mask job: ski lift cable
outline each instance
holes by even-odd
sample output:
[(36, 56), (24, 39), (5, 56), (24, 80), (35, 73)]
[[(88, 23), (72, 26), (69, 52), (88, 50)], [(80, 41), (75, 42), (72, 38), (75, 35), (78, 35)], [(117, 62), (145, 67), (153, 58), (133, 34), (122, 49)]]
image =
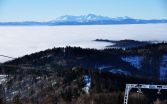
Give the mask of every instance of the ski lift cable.
[[(8, 67), (17, 68), (25, 69), (36, 70), (41, 70), (42, 72), (42, 69), (38, 69), (34, 67), (31, 67), (33, 66), (29, 64), (15, 65), (8, 65), (0, 64), (0, 66)], [(1, 53), (0, 57), (3, 57), (13, 59), (13, 60), (17, 58), (15, 58), (7, 55), (2, 55)], [(52, 72), (54, 71), (49, 70), (45, 70), (45, 71)]]
[(53, 72), (55, 71), (50, 70), (40, 69), (33, 67), (25, 65), (6, 65), (0, 64), (0, 67), (4, 67), (17, 68), (25, 69), (30, 70), (37, 70), (42, 71)]
[(0, 55), (0, 57), (10, 58), (11, 59), (15, 59), (15, 58), (10, 56), (4, 55)]

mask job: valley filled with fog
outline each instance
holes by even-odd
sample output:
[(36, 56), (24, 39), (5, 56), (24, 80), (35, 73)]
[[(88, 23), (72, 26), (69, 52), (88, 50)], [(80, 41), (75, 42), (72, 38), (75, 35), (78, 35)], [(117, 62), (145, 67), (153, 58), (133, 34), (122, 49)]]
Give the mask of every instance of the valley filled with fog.
[[(92, 40), (99, 39), (120, 40), (125, 39), (129, 39), (145, 41), (167, 41), (167, 24), (131, 24), (129, 25), (95, 25), (73, 26), (1, 26), (0, 29), (0, 54), (7, 55), (13, 57), (18, 57), (35, 52), (46, 49), (56, 47), (75, 46), (79, 46), (83, 48), (93, 48), (102, 49), (106, 46), (112, 44), (105, 42), (97, 42)], [(9, 59), (5, 58), (1, 58), (0, 56), (0, 62), (3, 62)]]

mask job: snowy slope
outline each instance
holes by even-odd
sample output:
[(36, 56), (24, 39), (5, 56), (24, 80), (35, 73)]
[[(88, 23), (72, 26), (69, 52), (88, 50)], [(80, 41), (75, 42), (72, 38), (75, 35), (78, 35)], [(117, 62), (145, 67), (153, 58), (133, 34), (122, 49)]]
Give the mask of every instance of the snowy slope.
[(163, 55), (160, 65), (160, 79), (162, 80), (166, 80), (167, 78), (167, 55)]
[(114, 74), (118, 74), (131, 75), (131, 73), (125, 69), (116, 68), (113, 66), (105, 65), (101, 65), (103, 66), (98, 67), (99, 71), (105, 71), (106, 70)]
[(143, 59), (143, 57), (139, 56), (129, 56), (125, 57), (120, 58), (124, 61), (129, 63), (136, 68), (139, 69), (141, 68), (141, 62)]
[(6, 77), (8, 76), (5, 75), (0, 75), (0, 84), (4, 83), (6, 81)]
[(125, 70), (121, 69), (113, 69), (109, 71), (114, 74), (118, 74), (131, 75), (131, 73)]
[(83, 77), (85, 85), (83, 89), (85, 92), (85, 93), (89, 94), (89, 90), (91, 86), (91, 79), (88, 75), (84, 75), (84, 77)]

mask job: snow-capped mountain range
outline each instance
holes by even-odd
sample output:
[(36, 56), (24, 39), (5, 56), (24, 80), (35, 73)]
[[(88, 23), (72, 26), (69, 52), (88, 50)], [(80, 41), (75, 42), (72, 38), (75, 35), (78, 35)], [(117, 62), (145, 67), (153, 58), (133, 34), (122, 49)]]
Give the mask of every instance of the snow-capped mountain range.
[(55, 22), (83, 22), (98, 21), (111, 20), (111, 18), (106, 16), (102, 16), (93, 14), (90, 14), (86, 15), (77, 16), (67, 15), (61, 16), (57, 18), (56, 18)]
[(88, 15), (75, 16), (71, 15), (67, 15), (61, 16), (57, 18), (54, 20), (53, 20), (46, 22), (37, 22), (33, 21), (19, 22), (0, 22), (0, 25), (52, 25), (50, 26), (55, 25), (101, 25), (118, 24), (139, 24), (156, 23), (167, 23), (167, 19), (159, 19), (161, 20), (155, 19), (148, 20), (138, 19), (134, 19), (126, 16), (124, 17), (111, 18), (111, 17), (104, 16), (92, 14), (88, 14)]

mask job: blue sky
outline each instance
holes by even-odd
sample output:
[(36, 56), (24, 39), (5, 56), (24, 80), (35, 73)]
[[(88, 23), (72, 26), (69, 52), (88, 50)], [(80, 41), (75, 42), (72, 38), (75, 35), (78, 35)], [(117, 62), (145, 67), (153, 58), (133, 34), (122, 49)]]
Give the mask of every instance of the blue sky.
[(61, 16), (62, 15), (83, 15), (91, 13), (101, 15), (112, 17), (116, 17), (127, 16), (134, 18), (147, 19), (167, 19), (167, 0), (0, 0), (0, 20), (1, 22), (12, 21), (44, 21), (53, 20), (57, 17)]

